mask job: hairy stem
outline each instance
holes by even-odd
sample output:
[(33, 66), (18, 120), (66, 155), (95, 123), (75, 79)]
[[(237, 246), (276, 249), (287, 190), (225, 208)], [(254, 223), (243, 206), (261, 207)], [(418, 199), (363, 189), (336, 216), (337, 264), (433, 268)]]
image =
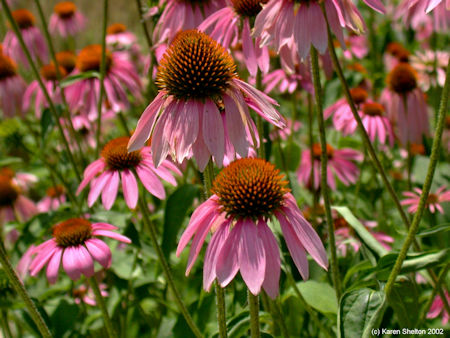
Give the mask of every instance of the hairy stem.
[(33, 301), (20, 280), (17, 274), (13, 268), (8, 258), (2, 242), (0, 244), (0, 262), (3, 267), (5, 272), (9, 279), (12, 285), (24, 302), (25, 306), (29, 312), (33, 321), (36, 324), (39, 331), (44, 338), (52, 337), (52, 335)]
[(104, 299), (102, 295), (97, 281), (95, 277), (95, 276), (88, 278), (89, 283), (94, 293), (96, 300), (97, 305), (99, 306), (102, 313), (103, 320), (107, 330), (108, 335), (110, 338), (114, 338), (118, 336), (117, 335), (114, 329), (112, 322), (108, 313)]
[[(337, 297), (339, 300), (342, 293), (338, 265), (334, 232), (334, 226), (331, 211), (327, 179), (327, 163), (328, 159), (327, 150), (327, 145), (323, 112), (322, 91), (320, 80), (318, 58), (317, 50), (313, 47), (311, 47), (311, 64), (314, 87), (319, 130), (320, 141), (321, 145), (321, 183), (320, 185), (322, 194), (324, 201), (325, 212), (330, 249), (331, 261), (331, 270), (333, 282), (336, 290)], [(312, 161), (312, 166), (315, 164)]]
[(251, 290), (247, 290), (249, 307), (250, 313), (250, 320), (251, 338), (259, 338), (260, 336), (259, 310), (259, 297), (254, 295), (249, 291)]

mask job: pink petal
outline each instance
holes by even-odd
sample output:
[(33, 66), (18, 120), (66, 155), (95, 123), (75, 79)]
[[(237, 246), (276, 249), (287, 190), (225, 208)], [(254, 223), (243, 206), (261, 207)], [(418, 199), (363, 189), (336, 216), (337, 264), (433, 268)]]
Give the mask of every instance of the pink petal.
[(264, 221), (260, 220), (257, 226), (258, 230), (258, 235), (262, 242), (262, 244), (265, 250), (266, 265), (265, 270), (265, 275), (263, 285), (263, 287), (267, 294), (274, 300), (278, 295), (279, 291), (280, 263), (280, 253), (279, 249), (278, 244), (275, 237), (272, 232), (268, 226)]
[(245, 18), (243, 22), (242, 35), (242, 47), (246, 65), (251, 76), (256, 76), (257, 70), (257, 62), (253, 43), (252, 39), (250, 35), (250, 26), (248, 18)]
[(241, 221), (238, 221), (231, 231), (228, 237), (226, 238), (221, 250), (217, 259), (216, 270), (216, 275), (219, 282), (222, 287), (224, 287), (230, 283), (237, 273), (239, 269), (239, 256), (241, 236), (243, 226)]
[(68, 275), (72, 280), (77, 280), (80, 278), (81, 272), (79, 268), (79, 262), (77, 258), (78, 250), (76, 250), (76, 247), (67, 247), (64, 251), (62, 260), (64, 269)]
[(163, 186), (162, 184), (156, 175), (148, 168), (140, 165), (135, 168), (140, 179), (144, 186), (151, 194), (160, 199), (164, 199), (166, 195), (165, 196), (165, 191)]
[(103, 159), (99, 159), (89, 164), (86, 168), (84, 172), (83, 179), (80, 184), (76, 192), (77, 196), (87, 185), (97, 174), (104, 170), (104, 169), (106, 165)]
[(77, 250), (77, 257), (79, 264), (79, 268), (82, 273), (88, 278), (93, 276), (94, 274), (94, 263), (91, 256), (88, 251), (85, 247), (80, 245), (80, 246), (74, 248)]
[(111, 231), (105, 230), (94, 230), (92, 233), (93, 235), (98, 236), (103, 236), (112, 238), (128, 244), (132, 243), (131, 242), (131, 240), (127, 237)]
[(139, 194), (137, 182), (135, 177), (133, 173), (131, 173), (128, 169), (124, 169), (121, 174), (122, 182), (122, 188), (125, 200), (127, 205), (130, 209), (134, 209), (136, 207), (138, 199), (138, 194)]
[(246, 120), (246, 115), (242, 116), (236, 103), (230, 96), (224, 94), (223, 99), (225, 107), (225, 113), (226, 121), (228, 128), (228, 135), (234, 147), (236, 152), (242, 157), (246, 157), (248, 150), (249, 145), (246, 136), (244, 124)]
[(103, 205), (106, 210), (110, 210), (115, 200), (117, 195), (120, 178), (119, 173), (118, 171), (112, 171), (111, 177), (110, 178), (105, 185), (105, 186), (102, 192), (102, 201)]
[(239, 260), (239, 266), (241, 275), (243, 278), (250, 291), (255, 295), (259, 294), (262, 285), (264, 281), (266, 262), (264, 246), (261, 240), (258, 236), (258, 230), (256, 224), (250, 220), (241, 221), (243, 222), (240, 241)]
[(104, 268), (109, 268), (111, 264), (111, 251), (106, 243), (105, 243), (99, 239), (95, 238), (91, 238), (85, 242), (85, 244), (89, 252), (95, 260), (99, 262)]
[(91, 207), (95, 202), (98, 198), (103, 189), (110, 178), (112, 174), (111, 171), (105, 171), (96, 179), (91, 183), (91, 188), (88, 197), (88, 206)]
[(211, 154), (214, 158), (216, 163), (219, 167), (222, 166), (224, 155), (225, 148), (224, 137), (224, 130), (222, 120), (218, 109), (214, 102), (208, 99), (204, 103), (203, 119), (202, 132), (204, 141), (207, 147)]
[(209, 244), (207, 248), (204, 260), (203, 275), (203, 288), (207, 291), (209, 291), (213, 282), (216, 278), (215, 270), (218, 257), (220, 251), (223, 246), (226, 239), (228, 235), (229, 231), (230, 222), (224, 222), (213, 235)]
[(63, 252), (63, 249), (59, 248), (57, 249), (56, 249), (54, 254), (51, 258), (47, 266), (46, 272), (47, 276), (47, 278), (50, 284), (54, 284), (56, 282), (61, 261), (61, 257)]

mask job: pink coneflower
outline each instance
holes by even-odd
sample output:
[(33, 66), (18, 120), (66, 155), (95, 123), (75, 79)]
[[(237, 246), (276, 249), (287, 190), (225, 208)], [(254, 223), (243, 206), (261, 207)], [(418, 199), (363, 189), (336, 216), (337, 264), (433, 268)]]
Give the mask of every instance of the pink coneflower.
[[(254, 36), (261, 37), (263, 45), (269, 43), (278, 51), (293, 36), (298, 54), (304, 60), (308, 55), (310, 50), (311, 44), (322, 54), (326, 51), (328, 42), (327, 29), (325, 18), (320, 7), (319, 1), (315, 0), (298, 2), (291, 0), (271, 0), (256, 17)], [(351, 0), (334, 1), (330, 0), (322, 0), (331, 29), (338, 39), (342, 47), (345, 46), (343, 31), (345, 27), (358, 31), (364, 30), (364, 24), (361, 15)], [(364, 0), (364, 2), (374, 9), (380, 12), (384, 12), (384, 7), (379, 0)]]
[[(82, 284), (77, 288), (72, 291), (72, 295), (76, 304), (81, 304), (81, 302), (91, 306), (97, 306), (97, 301), (96, 303), (95, 295), (93, 291), (89, 285)], [(110, 294), (106, 291), (107, 285), (103, 283), (99, 283), (98, 285), (102, 296), (106, 297)]]
[[(430, 308), (429, 312), (428, 312), (426, 317), (429, 318), (435, 318), (439, 316), (440, 315), (442, 315), (442, 325), (446, 325), (448, 323), (449, 319), (449, 315), (444, 307), (442, 299), (440, 295), (436, 295)], [(448, 292), (444, 290), (447, 301), (448, 302), (450, 302), (450, 296)]]
[(85, 27), (86, 19), (73, 2), (69, 1), (58, 2), (54, 7), (54, 11), (50, 18), (49, 29), (51, 33), (58, 33), (63, 37), (74, 36)]
[(343, 55), (348, 59), (352, 59), (353, 57), (357, 59), (362, 59), (368, 54), (369, 50), (367, 38), (365, 35), (350, 34), (349, 36), (345, 38), (346, 50), (343, 51)]
[(109, 268), (111, 264), (111, 252), (108, 246), (104, 242), (97, 238), (97, 236), (103, 236), (112, 238), (125, 243), (131, 243), (131, 239), (112, 231), (118, 228), (114, 226), (106, 223), (92, 223), (86, 219), (78, 218), (72, 218), (53, 226), (53, 237), (35, 248), (33, 253), (37, 254), (29, 266), (30, 276), (36, 276), (43, 267), (47, 265), (46, 273), (49, 284), (54, 284), (57, 280), (59, 268), (61, 263), (68, 276), (73, 280), (78, 280), (82, 274), (91, 278), (94, 274), (94, 261), (98, 262), (105, 268)]
[(401, 62), (392, 69), (387, 78), (388, 87), (383, 91), (380, 99), (387, 112), (389, 118), (398, 131), (396, 133), (402, 145), (410, 143), (421, 143), (423, 135), (429, 135), (428, 109), (425, 101), (424, 94), (417, 85), (417, 76), (415, 70), (407, 63)]
[[(337, 186), (334, 175), (345, 185), (356, 182), (359, 172), (358, 168), (353, 161), (362, 161), (363, 155), (359, 152), (350, 148), (336, 149), (327, 143), (327, 155), (328, 159), (327, 178), (327, 183), (332, 190), (335, 190)], [(302, 152), (302, 156), (300, 166), (297, 172), (297, 176), (300, 182), (309, 187), (311, 184), (311, 154), (309, 149), (307, 149)], [(314, 189), (318, 189), (320, 185), (320, 170), (321, 164), (320, 162), (321, 148), (320, 144), (313, 144), (314, 170)]]
[[(426, 203), (426, 207), (428, 208), (431, 213), (435, 213), (436, 210), (443, 214), (444, 212), (443, 207), (442, 209), (441, 203), (450, 201), (450, 190), (446, 190), (446, 186), (441, 186), (437, 191), (433, 193), (429, 193)], [(401, 205), (409, 205), (408, 212), (415, 213), (417, 210), (421, 194), (422, 194), (422, 190), (418, 188), (415, 188), (414, 191), (408, 192), (404, 192), (403, 195), (408, 198), (401, 201)]]
[(158, 176), (162, 179), (176, 186), (176, 181), (171, 172), (171, 171), (181, 175), (181, 172), (170, 161), (166, 160), (162, 161), (161, 166), (156, 169), (153, 163), (149, 146), (132, 152), (127, 152), (127, 145), (129, 141), (130, 137), (119, 137), (108, 142), (103, 149), (101, 153), (101, 158), (91, 163), (84, 171), (84, 177), (77, 190), (78, 195), (90, 182), (90, 191), (88, 197), (88, 207), (92, 206), (99, 196), (102, 194), (102, 202), (104, 207), (108, 210), (112, 207), (117, 195), (120, 179), (122, 180), (122, 189), (125, 200), (129, 208), (135, 209), (138, 199), (138, 187), (135, 175), (136, 173), (144, 186), (151, 194), (160, 199), (165, 199), (165, 190)]
[(28, 274), (29, 268), (30, 265), (33, 259), (34, 254), (35, 254), (34, 250), (36, 249), (36, 246), (32, 244), (25, 252), (20, 259), (16, 267), (16, 270), (18, 275), (23, 282), (24, 280)]
[(250, 30), (250, 20), (253, 21), (257, 14), (262, 10), (262, 5), (268, 0), (231, 0), (231, 3), (208, 17), (199, 25), (198, 29), (207, 33), (216, 41), (226, 48), (238, 42), (242, 42), (242, 47), (245, 64), (251, 76), (256, 76), (258, 68), (264, 73), (268, 72), (270, 64), (269, 50), (266, 46), (260, 48), (260, 38), (256, 38), (255, 42), (252, 41)]
[(283, 140), (288, 140), (289, 137), (294, 133), (299, 130), (302, 126), (301, 122), (297, 121), (292, 122), (292, 119), (287, 119), (286, 127), (281, 129), (277, 129), (270, 132), (269, 136), (272, 141), (274, 141), (279, 138)]
[(140, 119), (128, 146), (131, 151), (141, 148), (147, 139), (152, 135), (152, 156), (157, 167), (170, 151), (179, 164), (186, 158), (194, 156), (200, 169), (203, 170), (211, 157), (218, 166), (222, 166), (227, 145), (232, 145), (236, 153), (243, 157), (247, 156), (249, 147), (258, 144), (248, 140), (258, 139), (256, 127), (250, 116), (248, 107), (252, 108), (262, 117), (279, 128), (284, 126), (283, 119), (273, 106), (276, 102), (237, 77), (234, 61), (225, 49), (207, 35), (196, 30), (191, 30), (180, 33), (169, 48), (160, 63), (156, 81), (160, 91), (156, 98), (146, 109)]
[(171, 43), (179, 31), (194, 29), (199, 26), (203, 21), (207, 17), (221, 8), (225, 5), (225, 1), (221, 0), (203, 0), (199, 1), (179, 0), (160, 0), (160, 7), (165, 3), (167, 3), (155, 27), (153, 34), (153, 41), (160, 43), (166, 42)]
[(45, 212), (54, 211), (58, 209), (60, 205), (66, 202), (65, 190), (63, 186), (59, 185), (54, 186), (46, 190), (46, 195), (37, 205), (38, 210), (41, 212)]
[(140, 46), (137, 42), (137, 38), (135, 34), (127, 30), (127, 27), (123, 24), (119, 23), (115, 23), (108, 26), (107, 30), (106, 41), (107, 45), (110, 49), (119, 53), (125, 58), (129, 60), (135, 64), (139, 67), (145, 64), (145, 57), (142, 55)]
[(313, 92), (313, 87), (310, 73), (307, 68), (305, 64), (301, 63), (295, 67), (295, 72), (289, 73), (282, 69), (278, 69), (264, 75), (262, 82), (265, 87), (263, 92), (268, 93), (274, 89), (278, 86), (277, 90), (281, 93), (286, 93), (292, 94), (299, 86), (307, 91), (312, 94)]
[(75, 69), (77, 59), (75, 54), (71, 51), (62, 51), (55, 54), (59, 66), (63, 67), (68, 75), (69, 74)]
[(24, 93), (26, 89), (26, 83), (19, 74), (18, 76), (16, 65), (12, 59), (0, 52), (0, 105), (5, 117), (13, 117), (17, 114), (22, 114), (22, 101)]
[(280, 256), (277, 240), (267, 224), (273, 216), (279, 221), (289, 251), (303, 279), (308, 279), (309, 275), (306, 250), (322, 268), (327, 269), (328, 263), (326, 252), (317, 234), (301, 213), (293, 196), (286, 187), (287, 183), (273, 165), (262, 159), (252, 159), (248, 158), (235, 161), (223, 169), (214, 182), (211, 197), (194, 211), (189, 224), (178, 243), (177, 256), (184, 249), (190, 240), (194, 236), (190, 252), (186, 274), (189, 274), (208, 233), (213, 233), (207, 248), (204, 262), (203, 287), (208, 291), (216, 278), (223, 288), (230, 283), (239, 271), (250, 291), (256, 295), (263, 288), (271, 298), (275, 298), (279, 293)]
[[(361, 247), (361, 243), (359, 239), (355, 235), (353, 230), (351, 227), (343, 217), (336, 217), (334, 220), (334, 224), (336, 240), (336, 246), (339, 253), (343, 256), (347, 255), (348, 248), (351, 248), (354, 252), (358, 252)], [(376, 226), (376, 222), (364, 221), (366, 222), (362, 222), (366, 228), (371, 234), (385, 249), (389, 251), (392, 249), (390, 244), (391, 244), (395, 241), (392, 237), (381, 232), (371, 230)]]
[[(38, 81), (34, 79), (28, 86), (23, 96), (23, 110), (26, 111), (30, 108), (32, 101), (32, 97), (35, 96), (35, 103), (34, 107), (35, 113), (38, 118), (41, 116), (41, 111), (49, 105), (41, 88)], [(42, 80), (51, 99), (53, 103), (57, 104), (62, 102), (61, 95), (61, 91), (59, 85), (57, 84), (58, 78), (56, 68), (53, 64), (49, 64), (41, 67), (40, 72)], [(62, 78), (67, 75), (65, 68), (59, 66), (59, 74)]]
[(387, 70), (389, 71), (393, 69), (398, 63), (403, 62), (408, 62), (410, 55), (409, 51), (401, 44), (397, 42), (390, 42), (386, 47), (385, 54), (384, 52), (383, 60)]
[[(105, 110), (107, 105), (115, 112), (123, 111), (129, 108), (130, 103), (127, 94), (128, 91), (134, 99), (138, 101), (142, 100), (141, 91), (141, 82), (133, 64), (116, 53), (112, 53), (106, 50), (106, 71), (104, 80), (105, 94)], [(66, 88), (66, 94), (68, 103), (72, 111), (79, 111), (93, 118), (97, 118), (97, 101), (99, 97), (100, 89), (100, 83), (99, 78), (94, 77), (81, 80), (71, 85)], [(81, 50), (77, 57), (76, 68), (73, 72), (73, 75), (90, 71), (100, 71), (102, 50), (100, 45), (90, 45)]]
[(402, 18), (406, 24), (414, 29), (418, 29), (419, 25), (423, 24), (426, 19), (426, 15), (433, 11), (433, 17), (434, 29), (437, 31), (446, 32), (450, 24), (450, 0), (403, 0), (397, 9), (396, 18)]
[(22, 194), (22, 190), (11, 176), (3, 173), (0, 173), (0, 225), (4, 223), (16, 220), (18, 217), (18, 221), (26, 221), (38, 212), (37, 208), (33, 202)]
[(443, 87), (445, 80), (445, 73), (450, 53), (445, 51), (438, 51), (434, 52), (430, 50), (426, 50), (423, 52), (419, 52), (414, 55), (411, 55), (410, 59), (411, 65), (417, 72), (418, 76), (418, 83), (422, 90), (426, 91), (432, 86), (439, 86)]
[[(35, 25), (35, 19), (32, 13), (26, 9), (19, 9), (12, 12), (12, 15), (20, 30), (24, 40), (25, 44), (33, 59), (39, 63), (46, 63), (48, 60), (48, 52), (45, 40), (40, 31)], [(28, 67), (28, 62), (17, 37), (13, 31), (9, 30), (6, 34), (3, 44), (4, 53), (12, 58), (12, 59), (20, 61), (24, 66)]]

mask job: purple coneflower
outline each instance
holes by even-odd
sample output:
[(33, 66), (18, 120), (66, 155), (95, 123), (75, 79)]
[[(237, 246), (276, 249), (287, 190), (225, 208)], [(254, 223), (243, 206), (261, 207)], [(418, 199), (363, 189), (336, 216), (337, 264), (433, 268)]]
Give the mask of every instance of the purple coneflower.
[(65, 191), (64, 187), (60, 185), (56, 185), (47, 189), (46, 195), (37, 205), (38, 210), (43, 213), (57, 210), (61, 204), (65, 203), (66, 201)]
[(142, 114), (128, 147), (131, 152), (142, 147), (147, 139), (152, 135), (152, 154), (156, 167), (170, 152), (179, 164), (186, 158), (194, 156), (201, 171), (203, 171), (211, 156), (218, 167), (222, 166), (227, 145), (232, 145), (236, 153), (243, 157), (247, 156), (249, 146), (257, 146), (257, 142), (249, 141), (258, 139), (256, 127), (250, 116), (249, 107), (256, 111), (262, 118), (279, 127), (284, 127), (284, 121), (280, 114), (274, 109), (275, 101), (237, 77), (234, 61), (227, 51), (209, 36), (196, 30), (181, 32), (168, 49), (160, 63), (156, 81), (160, 90), (157, 96)]
[(85, 26), (86, 20), (82, 13), (79, 11), (74, 3), (70, 1), (65, 1), (57, 3), (54, 7), (54, 11), (50, 18), (49, 29), (51, 33), (57, 33), (63, 37), (71, 36), (75, 36), (79, 31), (83, 30)]
[[(430, 308), (429, 312), (428, 312), (426, 317), (429, 318), (435, 318), (439, 316), (440, 315), (442, 315), (442, 325), (446, 325), (448, 323), (449, 319), (449, 315), (446, 310), (443, 303), (442, 299), (440, 295), (436, 295)], [(450, 297), (449, 293), (445, 290), (445, 296), (447, 300), (447, 302), (450, 302)]]
[(190, 240), (194, 236), (190, 252), (186, 274), (189, 274), (208, 233), (213, 233), (206, 251), (203, 274), (203, 288), (208, 291), (216, 278), (223, 288), (230, 283), (239, 271), (250, 291), (255, 295), (263, 288), (271, 298), (275, 298), (279, 293), (280, 257), (278, 243), (268, 224), (272, 217), (276, 218), (280, 224), (289, 251), (298, 270), (305, 280), (309, 277), (308, 261), (306, 255), (306, 250), (322, 268), (327, 269), (328, 263), (326, 252), (318, 235), (302, 215), (293, 196), (286, 187), (287, 183), (273, 165), (263, 159), (247, 158), (234, 161), (222, 170), (213, 183), (212, 196), (195, 210), (188, 226), (178, 243), (177, 256), (184, 249)]
[(131, 152), (127, 152), (127, 145), (129, 141), (130, 137), (119, 137), (108, 142), (103, 149), (101, 153), (101, 158), (93, 162), (85, 169), (83, 179), (77, 190), (78, 195), (90, 182), (90, 191), (88, 197), (88, 206), (92, 206), (99, 196), (102, 194), (102, 202), (104, 207), (108, 210), (112, 207), (117, 195), (120, 180), (122, 180), (122, 189), (125, 200), (129, 208), (134, 209), (137, 204), (139, 191), (135, 175), (136, 173), (144, 186), (151, 194), (160, 199), (165, 199), (165, 190), (158, 176), (162, 179), (176, 186), (176, 181), (172, 174), (174, 172), (181, 175), (181, 173), (176, 166), (167, 160), (163, 161), (159, 167), (155, 168), (151, 155), (150, 147), (144, 147), (139, 150)]
[(264, 73), (268, 72), (270, 64), (269, 52), (267, 46), (260, 47), (260, 38), (257, 38), (254, 43), (251, 37), (250, 19), (253, 21), (256, 16), (262, 9), (262, 4), (267, 2), (267, 0), (231, 0), (230, 4), (219, 10), (208, 17), (199, 25), (198, 29), (207, 33), (224, 47), (229, 49), (229, 46), (241, 41), (245, 64), (251, 76), (256, 76), (258, 68)]
[(424, 135), (429, 135), (429, 125), (428, 110), (425, 99), (424, 94), (417, 85), (417, 74), (410, 64), (403, 62), (399, 62), (389, 73), (387, 79), (388, 87), (382, 93), (380, 101), (386, 109), (386, 111), (391, 122), (396, 128), (396, 134), (403, 145), (410, 143), (421, 143)]
[[(362, 160), (363, 156), (360, 152), (349, 148), (340, 149), (336, 149), (327, 143), (326, 151), (327, 150), (328, 163), (327, 170), (327, 182), (330, 188), (334, 191), (337, 187), (334, 175), (344, 184), (348, 185), (351, 183), (355, 183), (358, 177), (359, 171), (358, 167), (353, 162)], [(305, 149), (302, 153), (301, 163), (297, 171), (297, 177), (304, 185), (310, 187), (311, 183), (311, 154), (309, 149)], [(321, 165), (320, 161), (321, 151), (321, 146), (317, 143), (313, 145), (313, 155), (314, 161), (313, 165), (314, 183), (314, 189), (318, 189), (321, 183), (320, 176), (320, 171)]]
[(0, 105), (5, 117), (13, 117), (18, 114), (22, 114), (22, 102), (24, 93), (26, 89), (26, 83), (19, 74), (18, 76), (16, 65), (12, 59), (0, 52)]
[[(106, 71), (104, 81), (105, 95), (105, 101), (114, 112), (124, 111), (130, 106), (127, 94), (130, 93), (132, 97), (138, 101), (142, 99), (141, 92), (141, 82), (133, 64), (116, 53), (112, 53), (106, 50)], [(81, 80), (71, 85), (66, 88), (67, 101), (72, 111), (81, 112), (94, 119), (98, 116), (97, 109), (97, 100), (99, 99), (100, 87), (100, 81), (98, 77), (94, 77)], [(90, 45), (81, 50), (77, 56), (76, 67), (72, 75), (90, 71), (100, 71), (102, 53), (102, 49), (100, 45)]]
[[(35, 25), (35, 19), (32, 13), (26, 9), (19, 9), (12, 12), (12, 15), (20, 30), (27, 48), (30, 53), (32, 58), (40, 63), (46, 63), (48, 60), (48, 52), (45, 40), (39, 29)], [(3, 44), (4, 53), (13, 59), (21, 62), (24, 66), (28, 67), (28, 61), (21, 46), (17, 37), (13, 31), (9, 30), (7, 31)]]
[[(442, 186), (433, 193), (429, 193), (426, 203), (426, 207), (428, 208), (431, 213), (435, 213), (436, 210), (443, 214), (444, 212), (443, 207), (442, 209), (441, 203), (450, 201), (450, 191), (446, 190), (446, 186)], [(401, 201), (401, 205), (409, 205), (408, 212), (413, 213), (417, 211), (420, 199), (421, 193), (422, 195), (422, 190), (418, 188), (415, 188), (414, 191), (408, 192), (404, 192), (403, 195), (408, 198)]]
[(87, 277), (91, 277), (95, 274), (94, 267), (94, 261), (98, 262), (105, 268), (109, 268), (111, 264), (111, 251), (106, 243), (96, 237), (101, 236), (109, 237), (125, 243), (131, 243), (131, 239), (112, 231), (118, 228), (114, 226), (106, 223), (92, 223), (86, 219), (78, 218), (72, 218), (53, 226), (53, 237), (35, 248), (32, 253), (36, 255), (30, 265), (29, 270), (31, 276), (36, 276), (43, 267), (47, 265), (46, 273), (49, 284), (54, 284), (57, 279), (59, 270), (61, 263), (68, 276), (73, 280), (78, 280), (82, 274)]
[(396, 11), (396, 18), (402, 18), (406, 24), (414, 29), (419, 29), (419, 24), (423, 24), (426, 19), (426, 15), (433, 11), (433, 19), (432, 21), (434, 30), (445, 33), (450, 25), (450, 0), (403, 0), (399, 5)]

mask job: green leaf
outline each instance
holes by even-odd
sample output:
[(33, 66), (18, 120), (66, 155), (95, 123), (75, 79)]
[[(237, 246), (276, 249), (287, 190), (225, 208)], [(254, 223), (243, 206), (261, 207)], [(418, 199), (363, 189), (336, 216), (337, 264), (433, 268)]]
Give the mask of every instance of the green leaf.
[(327, 283), (319, 282), (313, 280), (309, 280), (309, 281), (297, 283), (299, 289), (306, 302), (312, 307), (322, 313), (330, 313), (337, 314), (338, 307), (335, 290)]
[(68, 331), (74, 328), (76, 321), (74, 320), (77, 316), (79, 311), (77, 305), (68, 303), (67, 300), (61, 299), (59, 304), (51, 316), (52, 327), (54, 331), (54, 335), (57, 337), (61, 337)]
[[(450, 249), (446, 249), (438, 252), (412, 253), (408, 254), (403, 264), (401, 269), (401, 273), (413, 272), (427, 268), (430, 268), (444, 263), (449, 261), (450, 257)], [(376, 268), (379, 271), (386, 270), (390, 270), (394, 265), (398, 255), (398, 253), (390, 253), (380, 258)]]
[(197, 197), (199, 193), (199, 187), (196, 185), (187, 184), (181, 186), (173, 193), (169, 197), (166, 204), (164, 218), (164, 225), (162, 245), (162, 249), (166, 257), (168, 257), (175, 246), (176, 242), (176, 237), (188, 210), (191, 206), (195, 197)]
[(276, 167), (280, 169), (285, 169), (288, 171), (296, 171), (300, 161), (301, 152), (301, 148), (296, 144), (292, 142), (292, 143), (285, 145), (281, 147), (281, 151), (274, 152), (275, 160)]
[(51, 132), (51, 131), (55, 124), (50, 108), (47, 108), (42, 111), (42, 113), (40, 122), (41, 126), (41, 131), (42, 143), (46, 139), (49, 132)]
[(450, 223), (444, 223), (446, 224), (441, 224), (423, 231), (416, 234), (417, 237), (425, 237), (433, 235), (440, 233), (444, 233), (448, 231), (450, 231)]
[(386, 306), (385, 294), (381, 291), (376, 291), (366, 288), (364, 288), (345, 293), (342, 297), (339, 308), (338, 317), (338, 337), (343, 338), (350, 338), (371, 337), (370, 329), (376, 327), (381, 320)]
[(349, 224), (356, 232), (361, 239), (364, 244), (368, 247), (380, 257), (386, 255), (388, 252), (373, 236), (361, 223), (353, 214), (348, 207), (343, 207), (333, 206), (332, 208), (338, 212)]
[(93, 78), (100, 78), (100, 73), (96, 71), (88, 71), (82, 73), (67, 77), (62, 80), (61, 79), (60, 86), (63, 88), (67, 87), (75, 83), (84, 79)]
[(419, 317), (419, 308), (418, 299), (419, 297), (417, 289), (414, 283), (410, 280), (404, 277), (400, 282), (396, 282), (392, 290), (389, 300), (389, 305), (393, 308), (398, 320), (401, 327), (407, 327), (411, 328), (417, 326), (417, 321)]

